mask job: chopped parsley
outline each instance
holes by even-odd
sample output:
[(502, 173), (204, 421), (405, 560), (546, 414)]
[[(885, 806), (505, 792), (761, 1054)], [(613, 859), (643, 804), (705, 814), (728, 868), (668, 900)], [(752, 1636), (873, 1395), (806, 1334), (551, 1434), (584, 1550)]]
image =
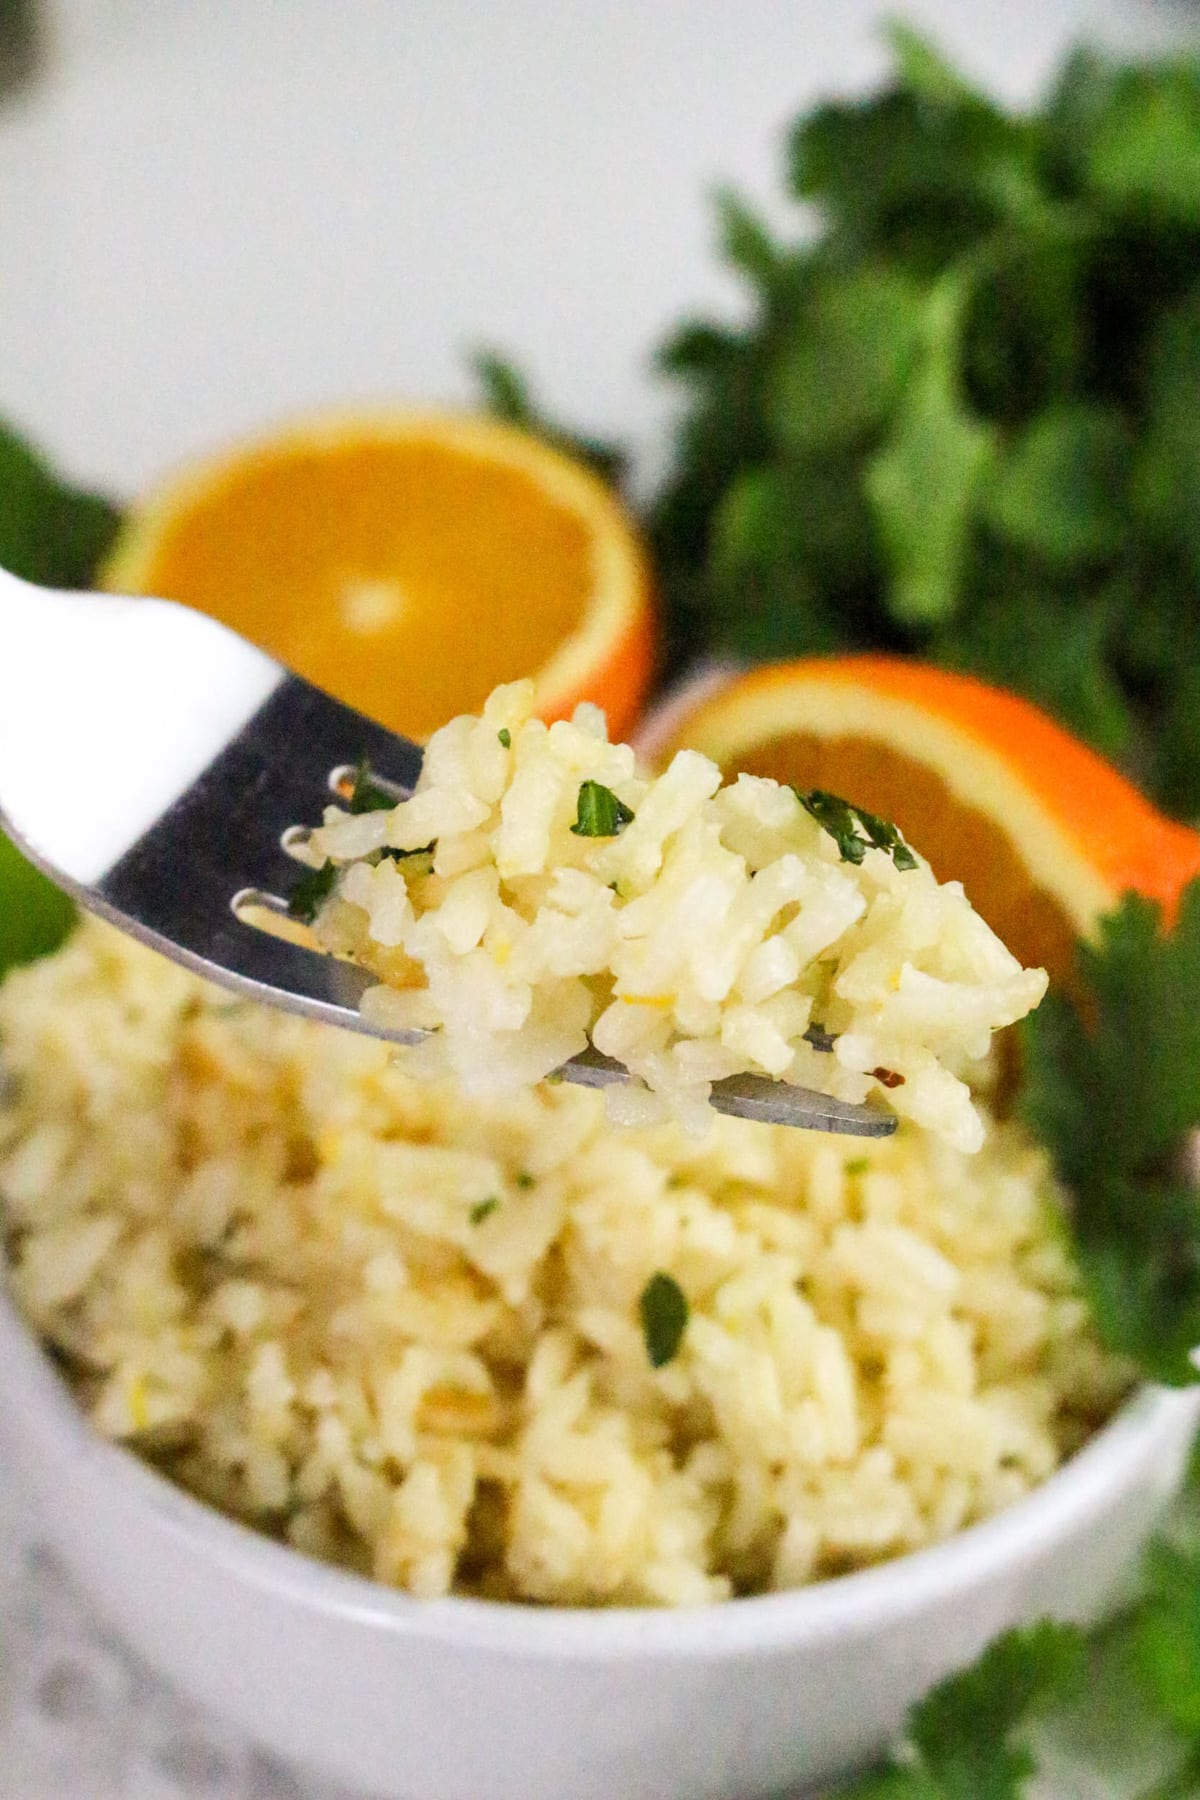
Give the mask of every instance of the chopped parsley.
[(536, 1177), (528, 1171), (521, 1170), (517, 1173), (514, 1179), (515, 1184), (518, 1189), (528, 1191), (536, 1186)]
[(312, 924), (323, 906), (333, 892), (339, 871), (334, 863), (327, 861), (321, 868), (308, 870), (297, 880), (288, 898), (288, 912), (291, 917), (307, 924)]
[(579, 790), (576, 821), (570, 828), (575, 835), (592, 838), (608, 838), (618, 835), (634, 818), (634, 812), (627, 806), (608, 788), (596, 781), (590, 779), (583, 782)]
[(658, 1271), (648, 1281), (640, 1297), (639, 1309), (648, 1358), (653, 1368), (660, 1368), (672, 1361), (678, 1352), (689, 1317), (689, 1305), (681, 1288), (672, 1276)]
[(816, 822), (835, 839), (842, 860), (860, 866), (869, 847), (879, 848), (889, 854), (898, 870), (906, 872), (916, 869), (918, 862), (895, 825), (824, 790), (816, 789), (806, 791), (793, 786), (797, 800)]
[(815, 1023), (807, 1028), (803, 1035), (804, 1040), (817, 1051), (828, 1054), (833, 1052), (836, 1040), (835, 1034), (831, 1033), (822, 1026)]
[(866, 1173), (870, 1167), (870, 1159), (866, 1157), (858, 1157), (845, 1162), (844, 1171), (847, 1176), (856, 1177)]
[(512, 743), (511, 731), (507, 728), (501, 728), (497, 734), (499, 743), (506, 749), (510, 748)]
[(371, 777), (367, 761), (364, 755), (356, 766), (352, 791), (348, 803), (349, 813), (358, 815), (375, 811), (393, 810), (397, 804), (396, 799), (377, 786)]
[(410, 876), (420, 876), (432, 873), (433, 858), (436, 851), (436, 840), (426, 845), (410, 850), (403, 850), (385, 846), (379, 853), (380, 860), (385, 858), (400, 864), (411, 865), (403, 871)]
[(483, 1199), (471, 1206), (469, 1213), (470, 1223), (474, 1226), (478, 1226), (499, 1208), (500, 1202), (499, 1198), (493, 1195)]

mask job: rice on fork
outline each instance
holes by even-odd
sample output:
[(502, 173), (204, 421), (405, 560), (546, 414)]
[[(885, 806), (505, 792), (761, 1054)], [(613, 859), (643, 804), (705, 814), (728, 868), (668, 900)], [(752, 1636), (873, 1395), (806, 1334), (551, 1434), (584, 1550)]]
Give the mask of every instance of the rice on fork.
[(708, 1129), (710, 1084), (743, 1071), (787, 1080), (857, 1103), (873, 1095), (962, 1151), (978, 1150), (984, 1131), (966, 1077), (986, 1059), (994, 1033), (1029, 1013), (1046, 992), (1045, 972), (1024, 969), (970, 905), (960, 883), (940, 883), (892, 825), (827, 793), (807, 793), (747, 774), (726, 785), (710, 759), (684, 749), (657, 778), (638, 773), (632, 748), (608, 742), (603, 714), (588, 704), (550, 727), (532, 716), (532, 682), (498, 687), (479, 716), (456, 718), (430, 739), (416, 792), (396, 805), (361, 778), (349, 809), (330, 807), (308, 846), (318, 880), (309, 911), (319, 942), (379, 976), (362, 1005), (376, 1022), (435, 1031), (408, 1065), (431, 1076), (452, 1075), (470, 1091), (497, 1094), (535, 1084), (590, 1043), (627, 1066), (644, 1085), (609, 1092), (610, 1115), (630, 1125), (674, 1115), (695, 1131)]

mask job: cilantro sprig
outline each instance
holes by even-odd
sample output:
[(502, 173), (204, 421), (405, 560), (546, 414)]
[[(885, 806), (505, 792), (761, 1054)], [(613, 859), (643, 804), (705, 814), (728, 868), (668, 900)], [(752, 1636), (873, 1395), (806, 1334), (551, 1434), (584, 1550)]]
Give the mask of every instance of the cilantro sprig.
[(1196, 1800), (1200, 1792), (1200, 1465), (1194, 1464), (1186, 1492), (1144, 1562), (1139, 1588), (1120, 1614), (1086, 1634), (1076, 1627), (1045, 1622), (1001, 1635), (971, 1666), (945, 1680), (911, 1710), (901, 1741), (883, 1765), (839, 1791), (840, 1800), (1031, 1800), (1054, 1793), (1110, 1795), (1116, 1800)]
[[(764, 658), (863, 649), (909, 652), (1016, 687), (1108, 755), (1132, 759), (1161, 803), (1188, 816), (1200, 812), (1200, 644), (1194, 602), (1200, 567), (1200, 60), (1122, 63), (1085, 50), (1072, 55), (1035, 109), (1015, 113), (972, 85), (909, 27), (892, 27), (893, 73), (877, 93), (822, 103), (794, 121), (783, 172), (796, 226), (779, 234), (733, 193), (718, 196), (720, 252), (749, 293), (738, 321), (686, 315), (657, 358), (678, 391), (678, 426), (666, 476), (645, 512), (676, 667), (706, 652)], [(480, 370), (494, 408), (564, 443), (570, 435), (538, 420), (519, 375), (492, 358)]]
[(940, 1683), (910, 1712), (904, 1743), (891, 1763), (849, 1789), (844, 1800), (1018, 1800), (1036, 1766), (1032, 1751), (1017, 1736), (1038, 1713), (1067, 1697), (1080, 1682), (1084, 1665), (1084, 1638), (1078, 1628), (1043, 1621), (1026, 1629), (1012, 1631), (995, 1640), (972, 1666)]
[(1189, 1384), (1199, 1377), (1189, 1353), (1200, 1344), (1200, 1197), (1183, 1163), (1186, 1138), (1200, 1123), (1200, 879), (1187, 887), (1169, 931), (1155, 902), (1130, 893), (1100, 924), (1096, 942), (1078, 947), (1074, 988), (1052, 992), (1023, 1026), (1025, 1077), (1021, 1103), (1023, 1116), (1048, 1149), (1070, 1199), (1069, 1227), (1098, 1329), (1107, 1346), (1132, 1358), (1145, 1376), (1172, 1384)]

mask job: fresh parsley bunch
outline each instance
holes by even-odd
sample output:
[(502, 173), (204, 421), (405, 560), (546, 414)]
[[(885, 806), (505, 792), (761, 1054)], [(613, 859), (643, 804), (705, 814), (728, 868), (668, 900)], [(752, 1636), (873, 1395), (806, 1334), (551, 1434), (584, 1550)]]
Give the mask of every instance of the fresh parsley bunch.
[(679, 329), (660, 359), (685, 394), (672, 471), (648, 518), (679, 655), (722, 648), (759, 658), (883, 646), (971, 670), (1032, 696), (1106, 753), (1132, 761), (1160, 801), (1181, 813), (1200, 812), (1200, 72), (1189, 62), (1116, 66), (1087, 51), (1072, 56), (1039, 111), (1014, 117), (961, 79), (922, 38), (893, 27), (893, 81), (866, 101), (830, 102), (799, 120), (790, 136), (786, 181), (816, 230), (784, 245), (732, 194), (719, 202), (724, 253), (750, 286), (751, 314), (741, 326), (700, 319)]
[(1183, 1386), (1200, 1379), (1191, 1354), (1200, 1344), (1200, 1192), (1188, 1145), (1200, 1125), (1200, 883), (1197, 879), (1185, 890), (1172, 929), (1165, 931), (1158, 904), (1133, 894), (1101, 921), (1097, 940), (1078, 946), (1074, 986), (1051, 992), (1022, 1028), (1024, 1077), (1020, 1108), (1035, 1134), (1049, 1151), (1070, 1200), (1069, 1228), (1098, 1329), (1108, 1347), (1129, 1357), (1146, 1378)]

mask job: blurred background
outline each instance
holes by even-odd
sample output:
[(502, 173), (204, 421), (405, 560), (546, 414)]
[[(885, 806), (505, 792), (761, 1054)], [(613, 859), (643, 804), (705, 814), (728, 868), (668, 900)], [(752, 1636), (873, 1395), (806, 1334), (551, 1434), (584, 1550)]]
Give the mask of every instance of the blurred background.
[[(740, 304), (740, 292), (714, 259), (710, 190), (727, 181), (776, 216), (784, 128), (820, 94), (866, 89), (887, 67), (874, 1), (723, 0), (517, 0), (495, 7), (462, 0), (2, 0), (14, 68), (27, 72), (0, 110), (0, 330), (5, 348), (0, 407), (79, 477), (128, 494), (188, 452), (310, 406), (359, 398), (470, 398), (466, 353), (481, 341), (498, 343), (531, 368), (554, 411), (632, 440), (649, 459), (669, 399), (648, 377), (649, 356), (683, 308)], [(1080, 36), (1149, 50), (1187, 39), (1196, 13), (1180, 0), (1013, 0), (991, 6), (924, 0), (903, 8), (972, 77), (1006, 100), (1029, 98)]]

